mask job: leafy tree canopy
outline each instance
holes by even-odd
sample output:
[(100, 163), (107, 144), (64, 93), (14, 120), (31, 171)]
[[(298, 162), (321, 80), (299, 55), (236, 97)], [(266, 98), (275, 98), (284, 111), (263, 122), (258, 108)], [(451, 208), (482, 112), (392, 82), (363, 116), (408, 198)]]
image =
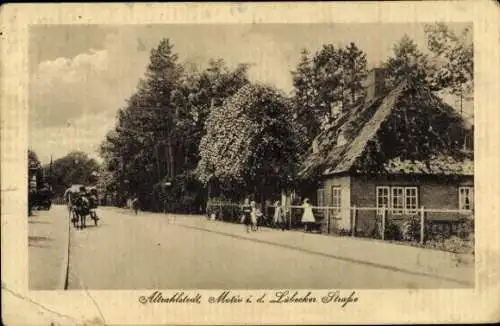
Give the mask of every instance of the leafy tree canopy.
[(435, 67), (429, 59), (429, 57), (419, 50), (417, 45), (409, 36), (405, 34), (400, 41), (393, 46), (393, 56), (389, 58), (385, 64), (386, 69), (387, 67), (388, 85), (390, 88), (394, 87), (404, 80), (407, 79), (411, 79), (413, 83), (421, 84), (431, 86), (433, 90), (439, 90), (439, 85), (437, 85), (433, 82), (433, 78)]
[[(339, 113), (346, 113), (364, 99), (365, 93), (363, 82), (367, 73), (367, 63), (366, 54), (352, 42), (345, 47), (336, 47), (332, 44), (325, 45), (311, 57), (307, 50), (302, 50), (300, 62), (292, 73), (294, 92), (293, 100), (299, 121), (306, 127), (309, 143), (319, 133), (320, 127), (325, 117), (332, 119)], [(339, 107), (338, 113), (331, 108)]]
[(56, 194), (61, 195), (64, 193), (65, 189), (73, 184), (95, 185), (99, 176), (100, 166), (96, 160), (90, 157), (84, 152), (75, 151), (69, 153), (65, 156), (54, 161), (51, 167), (47, 164), (44, 168), (46, 178), (50, 178), (49, 182), (53, 188)]
[(285, 187), (290, 185), (296, 173), (297, 165), (303, 153), (306, 141), (305, 136), (305, 130), (297, 121), (294, 116), (293, 105), (286, 96), (270, 86), (257, 84), (244, 86), (221, 106), (213, 110), (208, 117), (206, 125), (206, 134), (203, 138), (200, 145), (200, 153), (201, 157), (197, 170), (200, 181), (207, 183), (213, 178), (223, 183), (238, 183), (261, 194), (266, 190), (276, 191), (281, 187)]
[(472, 28), (466, 28), (458, 34), (453, 31), (444, 23), (437, 23), (432, 25), (426, 25), (425, 30), (427, 37), (429, 50), (439, 57), (444, 64), (440, 65), (436, 72), (435, 78), (437, 84), (444, 88), (448, 88), (452, 94), (471, 93), (473, 89), (474, 70), (473, 55)]

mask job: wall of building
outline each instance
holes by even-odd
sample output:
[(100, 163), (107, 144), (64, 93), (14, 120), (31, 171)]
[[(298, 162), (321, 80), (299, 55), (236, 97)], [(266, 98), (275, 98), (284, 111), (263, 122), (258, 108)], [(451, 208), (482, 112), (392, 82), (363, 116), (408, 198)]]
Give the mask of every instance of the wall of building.
[[(351, 177), (351, 204), (360, 207), (376, 207), (376, 187), (381, 186), (414, 186), (418, 187), (418, 207), (423, 206), (430, 209), (459, 209), (459, 187), (464, 186), (474, 186), (473, 177), (468, 177), (444, 178), (438, 179), (430, 177), (394, 176), (388, 177), (382, 176), (375, 178), (370, 178), (363, 176)], [(370, 230), (375, 226), (376, 220), (376, 211), (357, 211), (357, 220), (356, 218), (357, 229), (366, 230)], [(433, 220), (445, 220), (460, 218), (460, 213), (426, 213), (426, 219)], [(409, 217), (408, 215), (391, 215), (389, 211), (387, 217), (397, 223)]]
[(332, 219), (335, 223), (331, 223), (331, 225), (335, 225), (336, 228), (350, 229), (351, 225), (350, 211), (351, 195), (351, 181), (349, 176), (334, 176), (336, 177), (329, 178), (323, 181), (322, 186), (324, 190), (324, 196), (325, 200), (324, 205), (327, 206), (332, 206), (332, 187), (341, 187), (341, 212), (337, 217)]

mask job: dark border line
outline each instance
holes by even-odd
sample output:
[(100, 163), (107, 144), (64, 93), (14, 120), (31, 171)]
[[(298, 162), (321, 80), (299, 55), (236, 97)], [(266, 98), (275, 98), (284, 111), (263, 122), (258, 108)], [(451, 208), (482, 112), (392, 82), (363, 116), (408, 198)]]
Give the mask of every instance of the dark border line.
[(67, 262), (65, 279), (64, 286), (64, 291), (68, 290), (69, 282), (69, 275), (70, 261), (71, 247), (72, 229), (71, 214), (68, 218), (68, 242), (67, 259), (66, 264)]
[(451, 282), (463, 285), (469, 288), (474, 288), (474, 283), (458, 280), (451, 278), (434, 274), (423, 272), (417, 272), (392, 266), (375, 263), (349, 258), (323, 253), (302, 248), (294, 247), (290, 245), (282, 244), (260, 239), (253, 239), (238, 235), (228, 233), (221, 231), (212, 230), (205, 228), (181, 224), (174, 224), (174, 225), (195, 230), (209, 232), (234, 238), (280, 247), (292, 250), (304, 252), (310, 254), (334, 259), (361, 265), (364, 265), (381, 269), (404, 273), (416, 276), (422, 276)]

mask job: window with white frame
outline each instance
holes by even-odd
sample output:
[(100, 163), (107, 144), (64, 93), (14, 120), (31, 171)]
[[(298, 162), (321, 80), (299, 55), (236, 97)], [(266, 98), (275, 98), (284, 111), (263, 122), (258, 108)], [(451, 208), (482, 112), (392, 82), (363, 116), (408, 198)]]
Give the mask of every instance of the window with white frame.
[(376, 193), (377, 213), (380, 215), (382, 212), (382, 207), (386, 206), (385, 207), (391, 210), (391, 213), (396, 215), (405, 214), (414, 214), (418, 212), (418, 187), (403, 187), (399, 186), (393, 187), (384, 186), (380, 186), (376, 188)]
[(377, 204), (377, 211), (378, 215), (381, 215), (383, 211), (382, 208), (389, 208), (390, 206), (390, 187), (384, 187), (386, 186), (382, 187), (378, 187), (376, 188), (377, 194), (376, 200)]
[(391, 190), (391, 205), (392, 213), (395, 214), (401, 214), (403, 213), (404, 205), (404, 187), (392, 187)]
[(405, 200), (404, 198), (405, 206), (405, 213), (410, 214), (415, 214), (417, 213), (418, 203), (418, 195), (417, 188), (415, 187), (405, 187)]
[(317, 206), (321, 207), (324, 206), (324, 189), (318, 189), (317, 192)]
[(332, 189), (332, 201), (331, 205), (333, 209), (334, 212), (336, 213), (340, 212), (341, 208), (341, 187), (337, 186), (333, 186)]
[(462, 210), (472, 210), (474, 206), (474, 191), (473, 187), (459, 187), (459, 209)]

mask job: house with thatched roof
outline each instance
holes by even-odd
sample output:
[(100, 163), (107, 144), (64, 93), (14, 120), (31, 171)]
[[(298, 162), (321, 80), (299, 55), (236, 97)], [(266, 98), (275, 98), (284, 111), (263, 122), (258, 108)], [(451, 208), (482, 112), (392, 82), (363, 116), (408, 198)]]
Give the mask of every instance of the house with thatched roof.
[[(369, 73), (366, 99), (364, 103), (333, 119), (315, 139), (305, 158), (299, 176), (314, 185), (302, 195), (309, 197), (318, 206), (328, 206), (335, 210), (338, 226), (347, 229), (351, 228), (351, 207), (384, 208), (388, 218), (398, 219), (417, 214), (420, 207), (440, 209), (473, 209), (473, 191), (474, 180), (472, 130), (457, 112), (425, 87), (408, 80), (389, 89), (386, 75), (376, 68)], [(356, 228), (369, 228), (376, 220), (379, 210), (358, 211), (356, 222)], [(438, 218), (443, 214), (428, 214), (428, 218)]]

